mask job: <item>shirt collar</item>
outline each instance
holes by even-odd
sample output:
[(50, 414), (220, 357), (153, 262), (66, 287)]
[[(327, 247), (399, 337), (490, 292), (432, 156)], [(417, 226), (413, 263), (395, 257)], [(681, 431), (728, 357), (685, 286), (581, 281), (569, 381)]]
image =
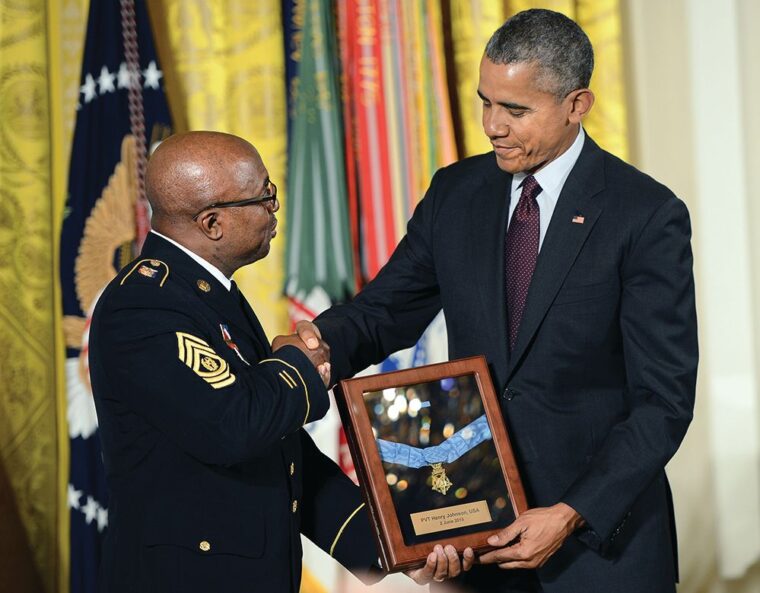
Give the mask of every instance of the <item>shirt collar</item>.
[(197, 263), (205, 269), (225, 287), (229, 291), (232, 285), (231, 280), (224, 275), (218, 268), (176, 241), (152, 229), (150, 232), (158, 236), (172, 244), (181, 250), (194, 260)]
[[(534, 174), (534, 177), (544, 192), (556, 200), (565, 182), (577, 160), (582, 150), (585, 138), (585, 134), (582, 126), (579, 126), (579, 131), (572, 145), (563, 153)], [(522, 183), (528, 174), (524, 172), (520, 172), (513, 175), (512, 188), (513, 193)]]

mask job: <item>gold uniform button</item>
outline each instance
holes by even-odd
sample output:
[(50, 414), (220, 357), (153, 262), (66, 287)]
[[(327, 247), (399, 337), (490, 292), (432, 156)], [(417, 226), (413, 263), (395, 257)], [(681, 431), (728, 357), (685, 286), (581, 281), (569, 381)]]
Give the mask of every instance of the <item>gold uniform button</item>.
[(295, 513), (297, 512), (298, 502), (297, 500), (294, 500), (292, 504), (292, 512)]
[(290, 475), (293, 476), (295, 472), (295, 466), (293, 462), (291, 462), (290, 467)]
[(208, 552), (211, 548), (211, 544), (207, 541), (204, 540), (199, 543), (199, 549), (204, 552)]
[(202, 279), (198, 279), (200, 280), (197, 280), (197, 285), (200, 290), (204, 292), (209, 292), (211, 289), (211, 285), (206, 281)]

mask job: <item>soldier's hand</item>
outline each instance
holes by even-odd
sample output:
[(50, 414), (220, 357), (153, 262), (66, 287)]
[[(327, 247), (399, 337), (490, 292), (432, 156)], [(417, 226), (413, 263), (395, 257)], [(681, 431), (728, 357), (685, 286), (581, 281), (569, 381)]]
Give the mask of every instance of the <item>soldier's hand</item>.
[(440, 582), (457, 576), (463, 571), (469, 571), (474, 562), (474, 554), (472, 549), (468, 547), (464, 550), (461, 560), (455, 548), (449, 544), (444, 547), (440, 545), (436, 545), (433, 551), (428, 555), (426, 563), (422, 568), (406, 571), (404, 573), (421, 586), (433, 581)]
[(312, 363), (320, 375), (326, 387), (330, 385), (330, 350), (329, 345), (320, 338), (316, 338), (318, 342), (312, 347), (307, 347), (306, 343), (296, 334), (290, 335), (280, 335), (275, 337), (272, 343), (272, 350), (275, 351), (287, 345), (291, 345), (300, 349)]

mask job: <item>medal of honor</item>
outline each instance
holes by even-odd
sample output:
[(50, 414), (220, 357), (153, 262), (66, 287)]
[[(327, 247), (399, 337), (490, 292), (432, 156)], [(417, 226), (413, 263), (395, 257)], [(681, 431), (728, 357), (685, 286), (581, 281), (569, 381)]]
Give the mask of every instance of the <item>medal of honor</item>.
[(476, 419), (439, 444), (423, 448), (381, 439), (376, 440), (381, 460), (385, 462), (398, 464), (412, 468), (432, 467), (432, 490), (445, 495), (452, 485), (442, 464), (454, 462), (486, 440), (493, 439), (485, 414)]
[(446, 471), (443, 467), (442, 463), (434, 463), (432, 466), (432, 490), (440, 493), (444, 495), (446, 494), (452, 485), (452, 482), (447, 478)]

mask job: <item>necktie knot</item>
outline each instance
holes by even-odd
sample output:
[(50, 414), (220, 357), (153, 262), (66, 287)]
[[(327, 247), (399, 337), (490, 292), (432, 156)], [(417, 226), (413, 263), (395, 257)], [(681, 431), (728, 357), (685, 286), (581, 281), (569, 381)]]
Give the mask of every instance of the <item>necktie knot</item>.
[(526, 199), (530, 201), (534, 200), (542, 191), (541, 187), (533, 175), (528, 175), (530, 176), (526, 177), (522, 184), (522, 191), (521, 195), (520, 200)]
[(523, 182), (521, 195), (513, 215), (520, 221), (524, 221), (530, 218), (534, 211), (538, 211), (538, 205), (535, 198), (541, 193), (542, 189), (534, 177), (530, 174)]

